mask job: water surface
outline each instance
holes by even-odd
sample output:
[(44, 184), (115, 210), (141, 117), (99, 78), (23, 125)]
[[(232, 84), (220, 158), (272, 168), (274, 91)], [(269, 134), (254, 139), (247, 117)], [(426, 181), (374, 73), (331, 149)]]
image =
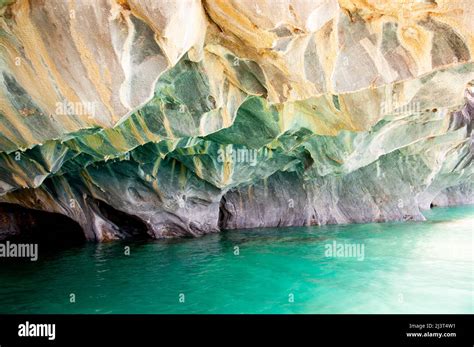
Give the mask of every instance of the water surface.
[[(40, 258), (37, 262), (21, 261), (0, 262), (0, 313), (473, 313), (473, 236), (474, 208), (469, 206), (450, 208), (437, 208), (425, 213), (428, 222), (416, 222), (268, 229), (234, 230), (192, 239), (127, 243), (90, 244), (55, 252), (44, 252), (40, 244)], [(334, 243), (364, 245), (363, 257), (328, 257), (327, 248)], [(130, 256), (124, 255), (125, 246), (130, 246)], [(72, 292), (75, 296), (76, 303), (70, 302)]]

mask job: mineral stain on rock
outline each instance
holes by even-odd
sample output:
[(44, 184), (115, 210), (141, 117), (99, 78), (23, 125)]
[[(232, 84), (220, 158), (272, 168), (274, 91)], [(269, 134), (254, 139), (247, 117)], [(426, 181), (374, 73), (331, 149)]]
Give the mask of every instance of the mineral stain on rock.
[[(0, 239), (30, 233), (33, 223), (44, 225), (47, 216), (63, 215), (86, 239), (98, 241), (133, 238), (167, 238), (202, 235), (224, 229), (416, 220), (424, 220), (423, 210), (442, 205), (473, 204), (473, 167), (474, 65), (472, 59), (474, 41), (472, 25), (473, 7), (469, 0), (426, 2), (422, 3), (382, 1), (375, 3), (355, 0), (303, 1), (254, 1), (186, 0), (173, 2), (139, 0), (66, 3), (61, 0), (41, 1), (0, 1), (0, 204)], [(66, 112), (58, 112), (62, 105), (74, 105)]]

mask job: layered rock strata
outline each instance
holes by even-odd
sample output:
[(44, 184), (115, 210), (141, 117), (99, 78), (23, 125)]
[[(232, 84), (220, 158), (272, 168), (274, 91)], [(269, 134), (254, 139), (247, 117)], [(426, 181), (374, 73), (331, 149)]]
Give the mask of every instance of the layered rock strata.
[[(145, 236), (156, 238), (196, 236), (225, 229), (424, 219), (422, 211), (431, 207), (473, 203), (473, 167), (474, 65), (472, 57), (474, 46), (473, 4), (468, 0), (402, 2), (345, 0), (232, 0), (157, 0), (43, 1), (9, 0), (0, 3), (0, 203), (61, 214), (78, 223), (87, 239), (101, 241)], [(22, 228), (11, 209), (1, 213), (0, 235), (20, 233)]]

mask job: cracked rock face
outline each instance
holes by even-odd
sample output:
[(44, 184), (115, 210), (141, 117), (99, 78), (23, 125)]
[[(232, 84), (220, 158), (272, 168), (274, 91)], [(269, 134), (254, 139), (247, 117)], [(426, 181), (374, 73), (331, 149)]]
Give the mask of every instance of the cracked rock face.
[(100, 241), (139, 237), (165, 238), (183, 236), (196, 236), (225, 229), (424, 219), (422, 211), (431, 207), (473, 203), (473, 169), (474, 65), (472, 57), (474, 46), (474, 7), (470, 0), (401, 2), (345, 0), (185, 0), (179, 1), (157, 0), (44, 1), (0, 0), (0, 204), (0, 235), (18, 235), (24, 227), (18, 216), (26, 213), (22, 208), (64, 214), (80, 226), (87, 239)]

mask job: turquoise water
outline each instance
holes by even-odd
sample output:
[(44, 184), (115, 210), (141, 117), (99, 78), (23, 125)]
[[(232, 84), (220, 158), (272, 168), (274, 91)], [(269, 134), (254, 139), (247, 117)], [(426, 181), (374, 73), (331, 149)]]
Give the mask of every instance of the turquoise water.
[[(0, 263), (0, 313), (473, 313), (473, 249), (474, 207), (436, 208), (426, 213), (427, 222), (395, 223), (228, 231), (195, 239), (130, 243), (89, 244), (75, 248), (43, 254), (37, 262), (28, 261)], [(335, 241), (336, 245), (353, 244), (359, 246), (359, 256), (329, 257), (328, 248)], [(130, 246), (130, 256), (124, 254), (124, 246)], [(71, 293), (75, 294), (75, 303), (70, 303)]]

